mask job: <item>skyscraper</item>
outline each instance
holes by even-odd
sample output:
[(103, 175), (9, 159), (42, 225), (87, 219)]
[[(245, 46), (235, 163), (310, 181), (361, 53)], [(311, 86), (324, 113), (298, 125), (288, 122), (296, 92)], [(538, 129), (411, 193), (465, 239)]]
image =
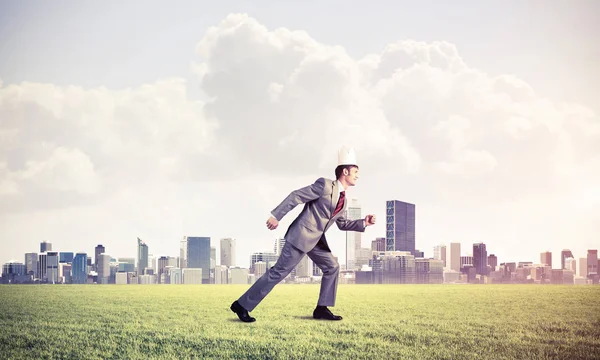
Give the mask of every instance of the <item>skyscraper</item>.
[(60, 252), (59, 255), (59, 263), (72, 263), (74, 256), (73, 252)]
[(72, 284), (83, 284), (87, 283), (87, 253), (77, 253), (74, 258), (72, 264)]
[(473, 265), (476, 269), (476, 273), (480, 275), (488, 275), (487, 270), (487, 254), (486, 245), (483, 243), (477, 243), (473, 245)]
[(278, 259), (278, 257), (276, 254), (268, 252), (256, 252), (251, 254), (250, 259), (250, 272), (253, 273), (254, 271), (254, 264), (257, 262), (262, 261), (266, 263), (267, 264), (267, 268), (269, 268), (275, 264)]
[(38, 257), (38, 266), (37, 275), (41, 283), (42, 282), (46, 282), (47, 280), (47, 253), (40, 253)]
[(447, 251), (447, 267), (455, 271), (460, 272), (461, 266), (461, 254), (460, 256), (461, 248), (461, 244), (459, 243), (450, 243), (450, 249), (448, 253)]
[(187, 241), (185, 236), (184, 235), (184, 239), (180, 241), (180, 268), (182, 268), (182, 269), (187, 267)]
[(416, 256), (415, 247), (415, 231), (416, 211), (415, 206), (416, 205), (396, 200), (386, 201), (386, 251), (408, 251), (414, 256)]
[(94, 265), (95, 265), (97, 273), (99, 270), (98, 271), (98, 266), (99, 256), (104, 253), (105, 253), (105, 247), (102, 245), (100, 244), (96, 246), (95, 251)]
[(567, 249), (563, 249), (561, 253), (561, 269), (565, 269), (566, 267), (565, 260), (568, 258), (574, 258), (574, 257), (571, 251)]
[(579, 263), (579, 276), (582, 277), (586, 278), (588, 274), (587, 259), (588, 258), (580, 258)]
[(571, 257), (565, 259), (565, 269), (573, 272), (573, 274), (576, 274), (577, 272), (577, 264), (575, 259)]
[(228, 267), (237, 266), (236, 259), (236, 240), (232, 238), (223, 238), (220, 242), (220, 265), (224, 265)]
[(202, 283), (206, 284), (210, 283), (210, 237), (187, 237), (187, 268), (202, 268)]
[(544, 252), (542, 252), (540, 258), (540, 264), (543, 265), (552, 266), (552, 253), (548, 251)]
[[(158, 260), (157, 265), (157, 282), (162, 284), (163, 283), (164, 283), (162, 275), (166, 273), (166, 269), (169, 264), (169, 257), (165, 256), (161, 256)], [(167, 277), (165, 274), (165, 278)]]
[(491, 271), (495, 271), (498, 264), (497, 263), (497, 256), (493, 254), (490, 254), (488, 257), (488, 266), (490, 267)]
[(148, 246), (139, 237), (137, 238), (138, 244), (138, 276), (143, 275), (144, 273), (144, 269), (148, 267)]
[(598, 255), (597, 250), (588, 250), (587, 257), (587, 274), (588, 276), (598, 274)]
[(97, 271), (97, 284), (108, 284), (110, 276), (110, 255), (101, 253), (103, 254), (97, 254), (97, 265), (96, 263)]
[(36, 276), (37, 278), (37, 272), (38, 254), (36, 253), (26, 253), (25, 256), (26, 274), (29, 275), (33, 275), (35, 279)]
[(47, 252), (52, 251), (52, 243), (44, 241), (40, 243), (40, 252), (43, 253)]
[(47, 282), (53, 284), (58, 282), (58, 276), (59, 256), (58, 252), (48, 252), (47, 255), (46, 266), (46, 270)]
[[(361, 233), (352, 231), (346, 231), (346, 270), (355, 270), (356, 255), (356, 251), (357, 247), (360, 248), (361, 244)], [(351, 200), (347, 208), (347, 216), (346, 214), (348, 220), (355, 220), (361, 218), (361, 207), (356, 199), (351, 199)]]
[(372, 241), (371, 250), (380, 252), (381, 251), (385, 251), (386, 249), (386, 238), (384, 237), (377, 237), (376, 239)]
[(436, 245), (438, 246), (434, 246), (434, 250), (433, 251), (434, 255), (433, 258), (438, 260), (442, 260), (443, 261), (443, 265), (444, 269), (447, 266), (446, 262), (447, 254), (446, 256), (447, 250), (446, 252), (447, 249), (446, 245)]

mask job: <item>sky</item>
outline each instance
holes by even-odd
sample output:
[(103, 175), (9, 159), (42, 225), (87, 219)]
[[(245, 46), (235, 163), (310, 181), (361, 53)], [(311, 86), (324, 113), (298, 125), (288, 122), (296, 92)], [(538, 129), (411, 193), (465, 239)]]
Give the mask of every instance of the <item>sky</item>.
[[(361, 176), (346, 196), (358, 199), (364, 215), (375, 214), (378, 222), (362, 235), (363, 247), (385, 234), (385, 200), (398, 200), (416, 204), (416, 247), (432, 258), (434, 245), (461, 242), (463, 256), (472, 252), (472, 243), (484, 242), (499, 262), (540, 261), (540, 252), (553, 251), (553, 267), (560, 268), (560, 250), (569, 248), (577, 259), (600, 247), (600, 93), (600, 3), (593, 1), (455, 1), (450, 4), (431, 1), (377, 1), (359, 4), (339, 1), (265, 2), (181, 2), (169, 7), (158, 1), (54, 2), (0, 2), (0, 262), (24, 259), (24, 252), (39, 252), (40, 241), (53, 242), (53, 250), (91, 253), (98, 243), (113, 257), (136, 257), (136, 237), (143, 238), (154, 256), (177, 256), (183, 236), (209, 236), (219, 255), (219, 238), (236, 238), (238, 266), (248, 267), (251, 252), (270, 251), (303, 206), (290, 211), (274, 232), (265, 227), (270, 212), (293, 190), (312, 184), (319, 177), (333, 178), (340, 146), (354, 146)], [(326, 234), (334, 255), (345, 264), (345, 234), (333, 226)]]

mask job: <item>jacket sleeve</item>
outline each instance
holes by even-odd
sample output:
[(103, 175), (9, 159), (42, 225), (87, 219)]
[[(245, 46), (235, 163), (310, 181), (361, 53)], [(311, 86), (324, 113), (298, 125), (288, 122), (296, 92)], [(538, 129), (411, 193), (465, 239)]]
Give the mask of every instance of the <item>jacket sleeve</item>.
[(345, 211), (336, 219), (336, 223), (339, 229), (343, 231), (349, 231), (364, 232), (366, 227), (365, 221), (364, 219), (350, 220), (346, 218), (347, 211)]
[(318, 179), (311, 185), (292, 191), (276, 208), (271, 211), (271, 214), (279, 221), (290, 211), (295, 208), (298, 204), (310, 202), (311, 201), (317, 199), (323, 195), (325, 186), (325, 179), (321, 177)]

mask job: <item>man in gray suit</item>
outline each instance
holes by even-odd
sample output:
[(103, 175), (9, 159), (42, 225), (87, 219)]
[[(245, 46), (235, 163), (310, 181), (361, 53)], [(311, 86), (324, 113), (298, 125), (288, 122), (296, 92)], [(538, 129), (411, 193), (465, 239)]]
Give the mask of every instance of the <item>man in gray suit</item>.
[(367, 215), (365, 219), (347, 220), (345, 213), (348, 203), (345, 199), (345, 189), (355, 185), (359, 175), (354, 150), (343, 147), (338, 154), (338, 165), (335, 171), (336, 181), (323, 178), (317, 179), (313, 184), (291, 192), (272, 212), (266, 226), (271, 230), (276, 229), (280, 220), (290, 211), (300, 204), (305, 203), (302, 211), (289, 227), (284, 237), (286, 241), (278, 261), (241, 296), (230, 308), (243, 322), (252, 322), (256, 320), (248, 314), (262, 301), (271, 290), (293, 270), (306, 253), (323, 272), (317, 306), (313, 313), (315, 319), (342, 320), (341, 316), (334, 315), (327, 307), (335, 305), (339, 270), (339, 265), (333, 256), (325, 238), (325, 233), (334, 222), (341, 231), (351, 231), (364, 232), (366, 227), (375, 224), (375, 215)]

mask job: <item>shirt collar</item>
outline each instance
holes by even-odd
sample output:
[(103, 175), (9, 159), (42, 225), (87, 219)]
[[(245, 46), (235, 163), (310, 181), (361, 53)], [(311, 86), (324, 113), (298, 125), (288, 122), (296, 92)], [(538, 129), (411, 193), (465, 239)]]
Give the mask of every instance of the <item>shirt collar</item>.
[(341, 193), (342, 191), (346, 191), (345, 190), (343, 186), (339, 180), (335, 180), (337, 183), (338, 188), (338, 192)]

